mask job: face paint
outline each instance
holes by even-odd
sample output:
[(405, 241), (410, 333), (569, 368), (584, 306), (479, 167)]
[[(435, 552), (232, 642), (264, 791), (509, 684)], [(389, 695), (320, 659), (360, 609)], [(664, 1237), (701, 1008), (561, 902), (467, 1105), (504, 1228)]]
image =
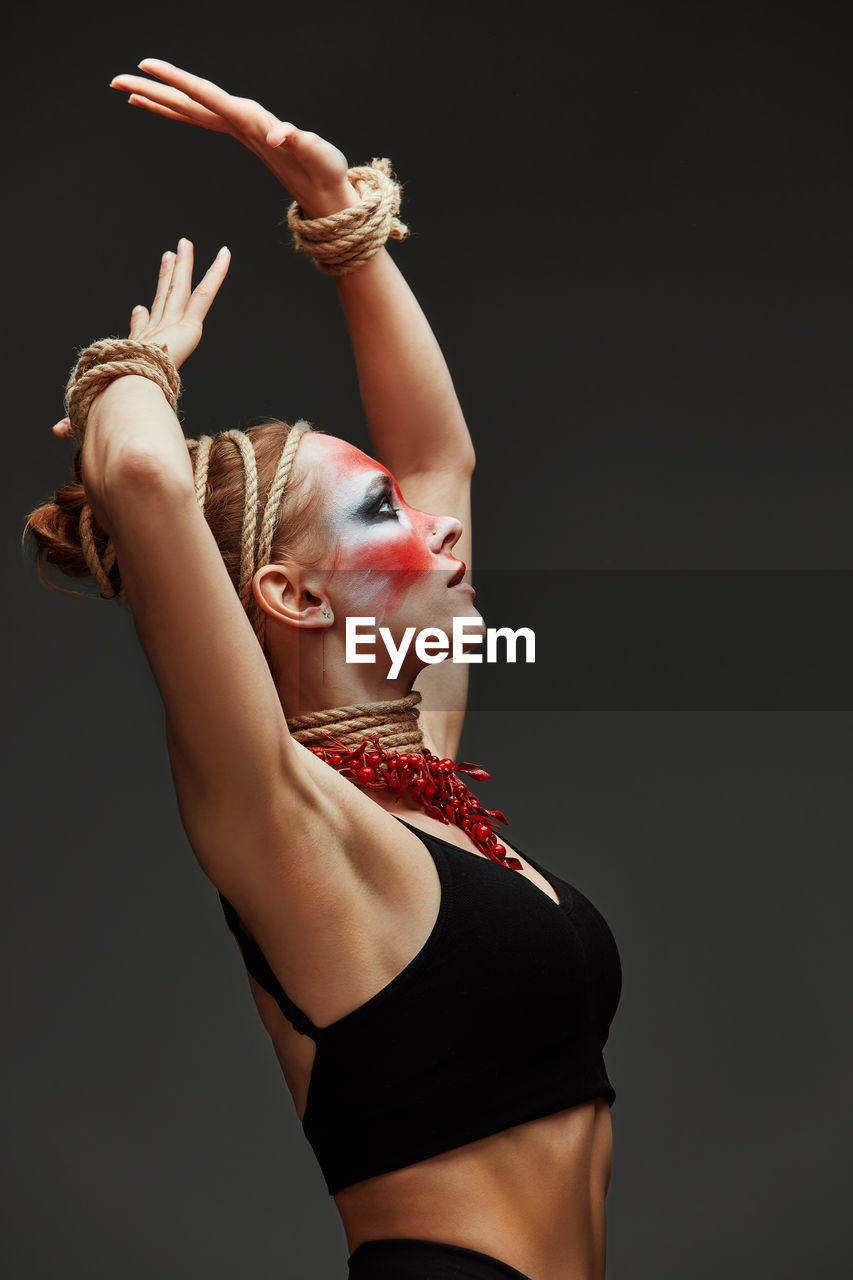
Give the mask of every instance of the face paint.
[[(393, 476), (386, 469), (343, 440), (319, 435), (306, 437), (300, 448), (303, 464), (311, 467), (314, 482), (324, 495), (323, 507), (327, 550), (321, 568), (332, 572), (337, 592), (344, 592), (347, 614), (359, 612), (385, 618), (396, 612), (413, 591), (421, 597), (433, 592), (437, 600), (459, 563), (449, 551), (461, 534), (461, 524), (451, 517), (433, 517), (407, 505)], [(446, 615), (446, 601), (440, 600), (440, 612)]]

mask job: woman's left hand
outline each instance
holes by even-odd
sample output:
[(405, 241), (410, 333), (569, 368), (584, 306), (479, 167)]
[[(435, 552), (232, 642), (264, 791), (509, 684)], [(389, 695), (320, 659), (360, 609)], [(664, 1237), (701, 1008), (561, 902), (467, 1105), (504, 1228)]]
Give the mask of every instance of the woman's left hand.
[(340, 150), (314, 133), (299, 129), (292, 123), (280, 120), (256, 101), (231, 95), (216, 85), (159, 59), (147, 58), (137, 65), (157, 80), (131, 74), (115, 76), (110, 87), (130, 93), (129, 102), (163, 117), (230, 135), (258, 156), (299, 204), (307, 217), (322, 217), (357, 202), (358, 196), (347, 180), (347, 160)]

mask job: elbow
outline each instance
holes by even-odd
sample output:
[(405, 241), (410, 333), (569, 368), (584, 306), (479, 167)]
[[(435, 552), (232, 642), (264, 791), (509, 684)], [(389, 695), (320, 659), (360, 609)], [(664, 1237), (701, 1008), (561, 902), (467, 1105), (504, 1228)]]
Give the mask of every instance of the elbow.
[(154, 449), (141, 442), (135, 441), (107, 460), (104, 472), (104, 487), (107, 492), (115, 494), (154, 490), (158, 492), (167, 491), (178, 496), (190, 496), (194, 494), (191, 465), (185, 470), (177, 468)]

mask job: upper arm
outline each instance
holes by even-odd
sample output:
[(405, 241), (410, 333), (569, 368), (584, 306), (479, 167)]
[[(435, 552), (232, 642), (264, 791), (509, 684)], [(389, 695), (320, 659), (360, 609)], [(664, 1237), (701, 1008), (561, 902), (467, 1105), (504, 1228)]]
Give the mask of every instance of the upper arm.
[[(207, 836), (236, 815), (255, 815), (261, 823), (273, 796), (292, 806), (294, 823), (310, 809), (312, 787), (287, 727), (273, 679), (251, 624), (234, 589), (212, 533), (187, 482), (166, 475), (154, 459), (144, 458), (128, 459), (113, 480), (109, 497), (113, 539), (125, 593), (165, 708), (169, 751), (182, 819), (205, 871), (227, 893), (240, 876), (239, 859), (247, 856), (252, 840), (236, 844), (227, 856), (222, 841)], [(221, 849), (206, 860), (201, 851)]]
[[(449, 658), (442, 662), (425, 667), (416, 680), (415, 687), (422, 695), (421, 719), (428, 747), (440, 756), (455, 757), (464, 724), (467, 697), (469, 668), (467, 663), (454, 663)], [(452, 515), (461, 522), (463, 530), (452, 554), (465, 562), (470, 576), (472, 552), (471, 507), (471, 468), (460, 467), (455, 469), (422, 471), (397, 479), (407, 503), (420, 510), (437, 515)]]

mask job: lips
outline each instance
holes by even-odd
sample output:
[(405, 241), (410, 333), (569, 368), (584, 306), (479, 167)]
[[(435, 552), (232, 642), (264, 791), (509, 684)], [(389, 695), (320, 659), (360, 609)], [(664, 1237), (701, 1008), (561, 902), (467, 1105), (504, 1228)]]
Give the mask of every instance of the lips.
[(458, 569), (445, 585), (449, 588), (458, 585), (463, 579), (466, 569), (466, 564), (462, 561)]

